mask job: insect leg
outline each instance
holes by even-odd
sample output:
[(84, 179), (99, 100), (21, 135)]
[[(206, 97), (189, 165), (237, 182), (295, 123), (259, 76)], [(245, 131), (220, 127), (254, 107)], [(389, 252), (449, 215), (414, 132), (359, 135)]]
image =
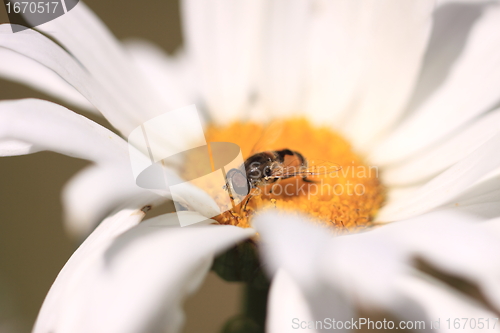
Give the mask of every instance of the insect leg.
[(303, 176), (302, 179), (304, 182), (309, 183), (317, 183), (317, 181), (311, 180), (306, 177), (308, 176)]
[(244, 204), (243, 204), (242, 208), (244, 212), (247, 212), (247, 206), (251, 198), (255, 195), (256, 189), (257, 188), (252, 188), (249, 193)]
[(248, 203), (253, 196), (253, 194), (249, 194), (246, 201), (245, 202), (243, 206), (243, 211), (246, 212), (247, 212), (247, 207)]

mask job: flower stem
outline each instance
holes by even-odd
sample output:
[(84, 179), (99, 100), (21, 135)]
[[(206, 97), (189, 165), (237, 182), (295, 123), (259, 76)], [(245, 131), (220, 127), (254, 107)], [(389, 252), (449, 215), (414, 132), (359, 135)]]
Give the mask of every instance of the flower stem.
[(246, 241), (238, 245), (217, 257), (214, 262), (212, 269), (222, 278), (227, 281), (236, 281), (245, 283), (245, 287), (243, 299), (242, 313), (229, 319), (222, 329), (222, 333), (264, 333), (267, 307), (267, 299), (269, 291), (269, 282), (262, 270), (262, 267), (257, 252), (256, 244), (251, 241)]
[(262, 328), (262, 332), (264, 332), (265, 323), (267, 308), (267, 300), (269, 289), (258, 289), (254, 288), (250, 285), (247, 285), (245, 289), (244, 308), (244, 314), (249, 318), (253, 320)]
[(226, 323), (221, 333), (265, 333), (265, 324), (267, 308), (267, 300), (269, 289), (265, 289), (255, 288), (248, 284), (245, 287), (243, 302), (243, 313), (230, 318)]

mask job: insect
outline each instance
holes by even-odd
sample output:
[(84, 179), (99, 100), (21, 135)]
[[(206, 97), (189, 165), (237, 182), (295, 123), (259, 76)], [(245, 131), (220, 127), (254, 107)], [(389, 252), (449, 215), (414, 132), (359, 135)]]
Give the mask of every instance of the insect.
[[(282, 149), (280, 150), (267, 150), (255, 153), (246, 159), (243, 166), (229, 170), (226, 176), (226, 185), (224, 188), (241, 197), (247, 196), (247, 200), (243, 206), (244, 211), (249, 201), (256, 193), (255, 189), (261, 186), (270, 185), (284, 179), (295, 177), (301, 177), (304, 182), (315, 182), (307, 178), (313, 176), (324, 175), (338, 171), (341, 168), (337, 165), (326, 162), (310, 165), (306, 159), (300, 152), (289, 149)], [(253, 151), (258, 150), (254, 147)]]

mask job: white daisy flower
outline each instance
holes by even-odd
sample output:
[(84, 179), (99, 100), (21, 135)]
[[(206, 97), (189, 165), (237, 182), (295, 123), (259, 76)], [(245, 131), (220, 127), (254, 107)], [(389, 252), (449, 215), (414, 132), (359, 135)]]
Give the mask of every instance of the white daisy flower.
[[(46, 297), (33, 332), (180, 332), (183, 323), (182, 304), (187, 294), (194, 293), (211, 267), (225, 278), (247, 282), (247, 311), (227, 324), (225, 332), (284, 332), (329, 330), (328, 323), (343, 332), (358, 326), (364, 314), (381, 314), (398, 327), (404, 319), (407, 328), (449, 331), (457, 324), (466, 331), (498, 331), (500, 326), (495, 320), (500, 312), (500, 266), (498, 262), (500, 227), (500, 108), (500, 2), (376, 1), (278, 0), (204, 1), (184, 0), (182, 8), (186, 46), (174, 59), (146, 42), (121, 45), (83, 3), (59, 18), (33, 29), (13, 34), (9, 25), (0, 25), (0, 74), (32, 86), (93, 112), (100, 112), (122, 136), (49, 101), (34, 100), (0, 101), (0, 155), (9, 156), (49, 150), (95, 162), (68, 182), (63, 195), (69, 231), (81, 235), (90, 232), (107, 212), (114, 211), (95, 228), (63, 268)], [(125, 139), (136, 127), (164, 112), (196, 102), (209, 118), (205, 129), (208, 141), (233, 141), (241, 146), (246, 159), (269, 118), (282, 120), (283, 131), (269, 149), (293, 149), (312, 161), (320, 158), (343, 167), (325, 183), (326, 190), (342, 184), (343, 193), (311, 193), (312, 184), (305, 195), (262, 194), (251, 199), (246, 210), (233, 210), (208, 221), (213, 223), (180, 228), (174, 213), (143, 220), (146, 213), (165, 199), (135, 185)], [(189, 212), (181, 212), (187, 219), (212, 218), (207, 207), (213, 207), (210, 184), (202, 184), (184, 197)], [(271, 285), (269, 290), (254, 250), (258, 251)], [(173, 172), (188, 178), (192, 162)], [(363, 194), (348, 188), (348, 184), (362, 184)], [(373, 168), (381, 174), (356, 174)]]

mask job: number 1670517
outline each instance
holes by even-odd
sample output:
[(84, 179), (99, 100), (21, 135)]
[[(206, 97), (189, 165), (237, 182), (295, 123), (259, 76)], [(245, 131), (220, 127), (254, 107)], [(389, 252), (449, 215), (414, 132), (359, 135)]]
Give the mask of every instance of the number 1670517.
[(27, 1), (22, 2), (7, 2), (6, 4), (7, 14), (13, 13), (17, 14), (22, 13), (20, 14), (27, 13), (55, 13), (59, 2), (43, 2)]

